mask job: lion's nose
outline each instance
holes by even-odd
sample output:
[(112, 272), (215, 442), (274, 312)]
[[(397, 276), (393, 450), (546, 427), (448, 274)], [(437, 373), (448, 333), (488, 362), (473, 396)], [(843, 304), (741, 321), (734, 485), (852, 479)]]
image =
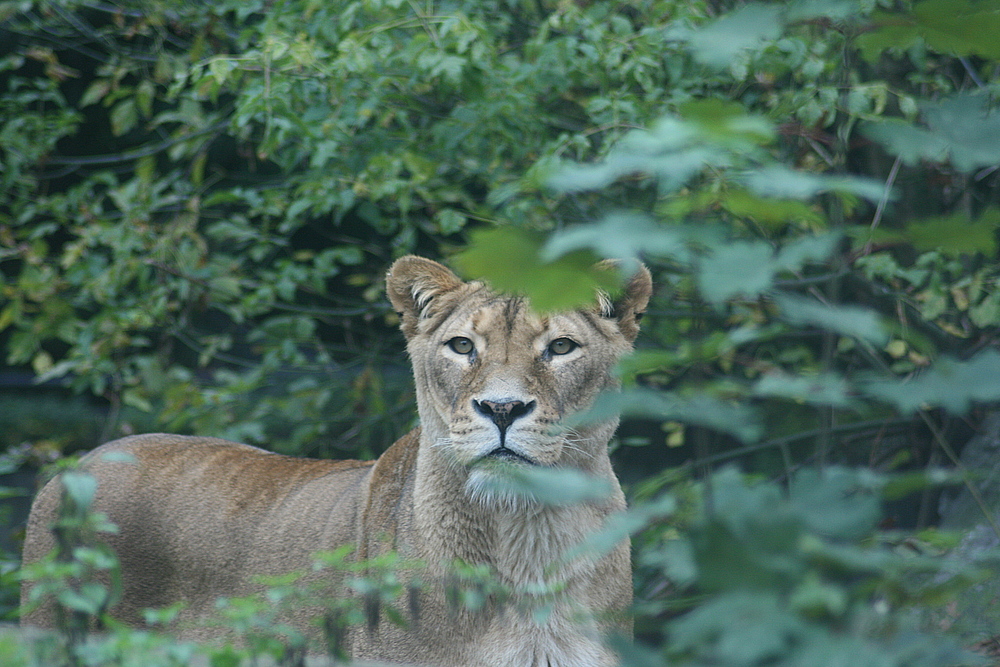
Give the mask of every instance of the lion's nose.
[(502, 441), (507, 430), (515, 420), (532, 412), (537, 404), (533, 399), (527, 403), (517, 400), (498, 402), (486, 400), (477, 400), (473, 399), (473, 407), (478, 413), (491, 419), (500, 431)]

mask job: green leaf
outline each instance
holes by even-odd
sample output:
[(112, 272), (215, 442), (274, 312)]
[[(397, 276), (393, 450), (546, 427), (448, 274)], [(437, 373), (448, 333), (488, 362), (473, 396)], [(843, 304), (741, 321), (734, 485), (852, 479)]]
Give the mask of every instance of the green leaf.
[(152, 114), (155, 95), (155, 90), (153, 82), (147, 79), (142, 81), (135, 89), (135, 97), (137, 108), (144, 118), (149, 118)]
[(705, 299), (711, 303), (720, 304), (735, 297), (755, 298), (770, 288), (778, 266), (774, 261), (774, 254), (770, 245), (762, 242), (748, 242), (738, 241), (725, 244), (706, 257), (702, 258), (697, 267), (697, 277), (699, 290)]
[(623, 177), (635, 174), (644, 174), (657, 177), (665, 191), (677, 188), (704, 168), (705, 164), (724, 164), (728, 160), (723, 150), (696, 142), (696, 129), (677, 118), (666, 118), (660, 120), (651, 131), (635, 130), (626, 135), (612, 150), (602, 163), (584, 165), (565, 162), (555, 167), (546, 182), (549, 187), (562, 192), (575, 192), (600, 189)]
[(134, 464), (138, 462), (137, 458), (133, 455), (126, 452), (108, 452), (101, 455), (100, 457), (102, 461), (124, 463)]
[(776, 133), (773, 123), (762, 115), (749, 113), (746, 107), (734, 101), (715, 98), (690, 100), (680, 105), (678, 110), (682, 119), (697, 128), (699, 135), (705, 141), (745, 149), (751, 146), (768, 144), (773, 141)]
[(70, 609), (92, 615), (98, 614), (109, 599), (108, 591), (103, 585), (93, 582), (82, 584), (79, 591), (71, 589), (64, 589), (58, 593), (57, 598), (61, 605)]
[(607, 481), (573, 469), (565, 468), (546, 468), (513, 464), (501, 462), (486, 462), (478, 464), (489, 468), (492, 474), (484, 478), (484, 485), (501, 496), (511, 494), (550, 506), (563, 506), (596, 501), (606, 498), (612, 490)]
[(888, 341), (888, 334), (876, 313), (861, 307), (823, 304), (814, 300), (782, 293), (775, 295), (774, 300), (779, 309), (782, 319), (794, 325), (813, 325), (846, 336), (868, 341), (881, 347)]
[(789, 606), (795, 611), (808, 617), (841, 617), (847, 609), (848, 603), (848, 595), (845, 589), (839, 586), (824, 583), (816, 573), (809, 573), (790, 595), (789, 600)]
[(804, 520), (808, 528), (814, 533), (838, 540), (857, 541), (871, 534), (876, 528), (881, 516), (880, 498), (876, 490), (859, 477), (859, 471), (836, 466), (830, 466), (822, 470), (804, 468), (793, 476), (789, 485), (789, 495), (791, 506)]
[(929, 368), (912, 378), (900, 379), (889, 379), (869, 376), (862, 379), (860, 387), (869, 395), (894, 405), (903, 413), (911, 413), (923, 408), (939, 406), (955, 414), (965, 414), (973, 402), (988, 402), (1000, 400), (1000, 352), (990, 349), (982, 352), (967, 361), (960, 361), (947, 357), (940, 358)]
[(735, 189), (725, 193), (720, 201), (722, 207), (735, 216), (752, 220), (763, 226), (774, 229), (791, 222), (806, 223), (819, 226), (825, 222), (824, 217), (818, 208), (803, 202), (791, 199), (778, 199), (758, 196), (742, 189)]
[(703, 426), (729, 434), (745, 442), (758, 440), (762, 432), (759, 416), (749, 405), (714, 398), (704, 393), (697, 394), (691, 397), (682, 397), (672, 393), (638, 388), (614, 393), (601, 394), (589, 410), (570, 417), (566, 420), (568, 426), (610, 420), (621, 414), (633, 417), (672, 420)]
[(88, 87), (82, 96), (78, 104), (80, 108), (92, 105), (102, 100), (111, 90), (111, 82), (106, 79), (95, 79)]
[(859, 11), (859, 4), (857, 0), (793, 0), (786, 4), (786, 21), (791, 22), (807, 21), (818, 19), (827, 19), (838, 22), (855, 19)]
[(581, 251), (571, 252), (551, 262), (541, 261), (544, 238), (539, 234), (515, 227), (507, 226), (473, 232), (468, 249), (455, 256), (454, 263), (458, 270), (467, 277), (484, 279), (499, 291), (523, 295), (529, 298), (533, 309), (539, 312), (550, 312), (582, 307), (595, 303), (597, 290), (616, 291), (622, 282), (618, 272), (596, 266), (597, 257), (589, 252)]
[[(697, 662), (687, 659), (683, 663), (722, 665), (762, 665), (775, 664), (779, 656), (784, 656), (792, 645), (801, 643), (809, 630), (805, 623), (787, 610), (773, 591), (748, 592), (739, 591), (725, 593), (707, 601), (671, 624), (667, 642), (670, 651), (682, 655), (693, 653), (704, 659)], [(821, 664), (817, 663), (794, 663), (799, 664)]]
[(925, 39), (930, 47), (941, 52), (962, 56), (977, 55), (992, 59), (1000, 58), (1000, 42), (996, 38), (1000, 31), (1000, 2), (992, 0), (926, 0), (914, 4), (913, 16), (916, 20), (918, 34)]
[(755, 151), (759, 145), (771, 142), (774, 135), (774, 125), (763, 116), (749, 113), (745, 107), (734, 102), (711, 99), (685, 102), (680, 108), (680, 116), (669, 115), (661, 118), (648, 130), (634, 130), (625, 135), (600, 163), (588, 165), (548, 161), (545, 168), (549, 173), (544, 182), (550, 187), (563, 192), (575, 192), (602, 188), (624, 176), (643, 174), (656, 178), (662, 192), (674, 191), (709, 165), (719, 169), (729, 166), (737, 154)]
[(944, 136), (913, 125), (907, 121), (893, 118), (880, 121), (876, 124), (865, 124), (862, 128), (863, 134), (880, 143), (889, 151), (899, 157), (904, 164), (914, 165), (923, 160), (938, 163), (947, 161), (950, 150), (950, 144)]
[(782, 7), (778, 4), (769, 5), (757, 4), (748, 4), (698, 29), (675, 29), (669, 32), (670, 36), (686, 41), (694, 58), (705, 65), (721, 69), (729, 67), (733, 61), (745, 53), (758, 51), (781, 36), (784, 26)]
[(990, 207), (984, 211), (977, 220), (973, 221), (961, 211), (944, 216), (911, 222), (899, 236), (908, 241), (918, 250), (923, 252), (936, 250), (949, 255), (973, 255), (980, 253), (989, 258), (995, 257), (997, 253), (997, 242), (996, 233), (1000, 225), (1000, 207)]
[(884, 50), (889, 48), (908, 49), (921, 38), (929, 48), (939, 52), (959, 56), (980, 56), (993, 59), (1000, 58), (1000, 45), (995, 37), (1000, 31), (1000, 3), (996, 0), (926, 0), (914, 4), (911, 14), (879, 12), (872, 15), (873, 24), (879, 27), (859, 37), (858, 43), (864, 58), (871, 62)]
[(794, 170), (783, 166), (774, 165), (751, 172), (745, 179), (747, 187), (759, 195), (771, 198), (783, 198), (805, 200), (825, 192), (842, 192), (857, 195), (872, 201), (880, 201), (886, 192), (882, 183), (869, 179), (844, 176), (830, 176)]
[(671, 495), (663, 495), (656, 499), (630, 508), (626, 512), (610, 516), (602, 528), (589, 536), (579, 546), (572, 549), (564, 556), (564, 560), (571, 560), (581, 553), (593, 556), (602, 556), (610, 552), (624, 540), (656, 522), (661, 522), (670, 518), (677, 510), (677, 501)]
[(930, 468), (913, 472), (899, 473), (883, 477), (880, 491), (883, 498), (890, 501), (902, 499), (914, 493), (935, 487), (950, 486), (960, 486), (966, 479), (966, 475), (960, 471), (937, 468)]
[[(610, 214), (598, 223), (577, 226), (558, 231), (549, 236), (540, 253), (541, 261), (550, 262), (570, 253), (582, 250), (590, 250), (600, 257), (612, 259), (631, 259), (643, 256), (672, 257), (686, 257), (687, 251), (682, 234), (677, 230), (658, 225), (650, 218), (643, 215), (627, 213)], [(626, 265), (622, 272), (632, 273)]]
[(924, 160), (939, 163), (949, 160), (958, 171), (968, 172), (1000, 163), (1000, 114), (988, 107), (989, 100), (985, 95), (971, 94), (959, 94), (937, 102), (925, 102), (920, 106), (926, 129), (895, 119), (865, 125), (861, 130), (865, 135), (880, 143), (890, 152), (898, 156), (905, 164), (912, 165)]
[(116, 136), (122, 136), (134, 128), (139, 118), (138, 110), (135, 98), (130, 97), (121, 101), (111, 110), (110, 117), (112, 132)]
[(453, 234), (462, 230), (465, 226), (468, 218), (460, 212), (452, 208), (445, 208), (435, 213), (434, 218), (439, 230), (443, 234)]
[(843, 236), (838, 233), (829, 233), (813, 236), (805, 236), (785, 244), (778, 252), (775, 262), (779, 270), (798, 272), (804, 265), (826, 262), (834, 254), (842, 240)]
[(851, 404), (849, 386), (845, 378), (834, 373), (826, 373), (813, 376), (794, 376), (779, 372), (765, 374), (753, 387), (753, 395), (777, 397), (819, 405), (831, 405), (841, 407), (846, 407)]
[(89, 474), (83, 472), (73, 471), (67, 471), (62, 476), (62, 484), (65, 492), (73, 501), (77, 508), (84, 509), (89, 508), (97, 491), (98, 483), (96, 478)]

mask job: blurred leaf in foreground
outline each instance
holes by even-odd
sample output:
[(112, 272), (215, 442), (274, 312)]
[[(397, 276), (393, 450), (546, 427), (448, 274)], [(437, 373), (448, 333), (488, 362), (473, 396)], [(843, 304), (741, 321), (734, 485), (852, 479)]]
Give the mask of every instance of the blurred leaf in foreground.
[(540, 261), (545, 237), (541, 234), (510, 226), (474, 231), (467, 249), (455, 256), (454, 261), (456, 267), (465, 277), (486, 280), (495, 290), (527, 296), (535, 310), (542, 313), (581, 307), (594, 303), (597, 290), (616, 292), (620, 286), (621, 279), (617, 271), (596, 265), (600, 257), (587, 250), (570, 251), (549, 262)]
[[(565, 255), (582, 250), (590, 250), (600, 257), (622, 259), (637, 258), (643, 255), (661, 257), (687, 257), (683, 234), (678, 230), (658, 225), (648, 216), (632, 213), (616, 213), (606, 216), (600, 222), (572, 227), (553, 233), (541, 249), (541, 261), (552, 262)], [(629, 266), (624, 266), (624, 273), (631, 273)]]
[(917, 127), (903, 120), (893, 119), (867, 125), (863, 130), (866, 135), (881, 144), (890, 152), (898, 156), (905, 164), (913, 165), (923, 160), (938, 163), (948, 161), (959, 171), (968, 172), (1000, 163), (1000, 114), (988, 106), (989, 100), (986, 96), (974, 94), (958, 94), (949, 98), (921, 105), (922, 116), (927, 128)]
[(759, 50), (779, 37), (783, 31), (782, 8), (780, 4), (768, 5), (753, 3), (740, 8), (698, 29), (678, 28), (670, 31), (669, 35), (687, 42), (692, 55), (698, 61), (711, 67), (722, 68), (730, 66), (734, 60), (746, 53)]
[(569, 426), (608, 419), (619, 413), (625, 416), (680, 421), (705, 427), (729, 434), (745, 442), (751, 442), (759, 439), (762, 433), (762, 426), (758, 415), (749, 405), (732, 402), (712, 397), (704, 393), (689, 397), (643, 388), (635, 388), (618, 392), (602, 394), (589, 410), (571, 417), (566, 421)]
[(911, 413), (923, 408), (939, 406), (956, 415), (965, 413), (973, 402), (990, 402), (1000, 400), (1000, 352), (990, 349), (978, 354), (967, 361), (960, 361), (947, 357), (940, 358), (932, 366), (915, 377), (903, 379), (893, 379), (881, 377), (872, 377), (862, 380), (861, 387), (869, 395), (895, 405), (902, 413)]
[(858, 45), (864, 58), (873, 62), (886, 48), (909, 49), (922, 39), (932, 49), (960, 56), (980, 55), (989, 58), (1000, 58), (1000, 41), (996, 38), (1000, 31), (1000, 3), (996, 0), (926, 0), (914, 4), (910, 14), (900, 13), (877, 12), (871, 17), (876, 28), (858, 37)]
[(775, 301), (781, 312), (782, 319), (794, 325), (811, 325), (846, 336), (868, 341), (877, 345), (884, 345), (888, 340), (888, 335), (877, 314), (873, 311), (861, 307), (825, 304), (812, 299), (783, 293), (775, 296)]
[(481, 487), (502, 498), (506, 497), (523, 499), (550, 506), (561, 506), (601, 500), (609, 495), (611, 488), (607, 482), (570, 468), (555, 468), (533, 467), (512, 464), (500, 461), (480, 464), (489, 467), (494, 474), (484, 478)]

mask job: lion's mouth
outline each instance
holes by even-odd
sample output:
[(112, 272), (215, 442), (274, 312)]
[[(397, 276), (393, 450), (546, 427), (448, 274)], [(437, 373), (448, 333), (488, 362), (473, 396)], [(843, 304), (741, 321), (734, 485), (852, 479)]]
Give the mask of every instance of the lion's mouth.
[(535, 461), (510, 449), (502, 445), (483, 456), (480, 460), (490, 459), (511, 462), (516, 462), (531, 465), (538, 465)]

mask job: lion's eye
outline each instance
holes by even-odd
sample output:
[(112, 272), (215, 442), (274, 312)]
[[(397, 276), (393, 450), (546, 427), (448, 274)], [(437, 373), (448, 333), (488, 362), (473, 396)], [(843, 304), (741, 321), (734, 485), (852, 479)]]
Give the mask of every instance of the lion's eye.
[(449, 340), (447, 343), (451, 350), (460, 355), (468, 355), (472, 353), (475, 347), (473, 341), (466, 337), (456, 337)]
[(553, 355), (564, 355), (569, 353), (576, 349), (580, 345), (568, 338), (558, 338), (550, 343), (547, 350)]

